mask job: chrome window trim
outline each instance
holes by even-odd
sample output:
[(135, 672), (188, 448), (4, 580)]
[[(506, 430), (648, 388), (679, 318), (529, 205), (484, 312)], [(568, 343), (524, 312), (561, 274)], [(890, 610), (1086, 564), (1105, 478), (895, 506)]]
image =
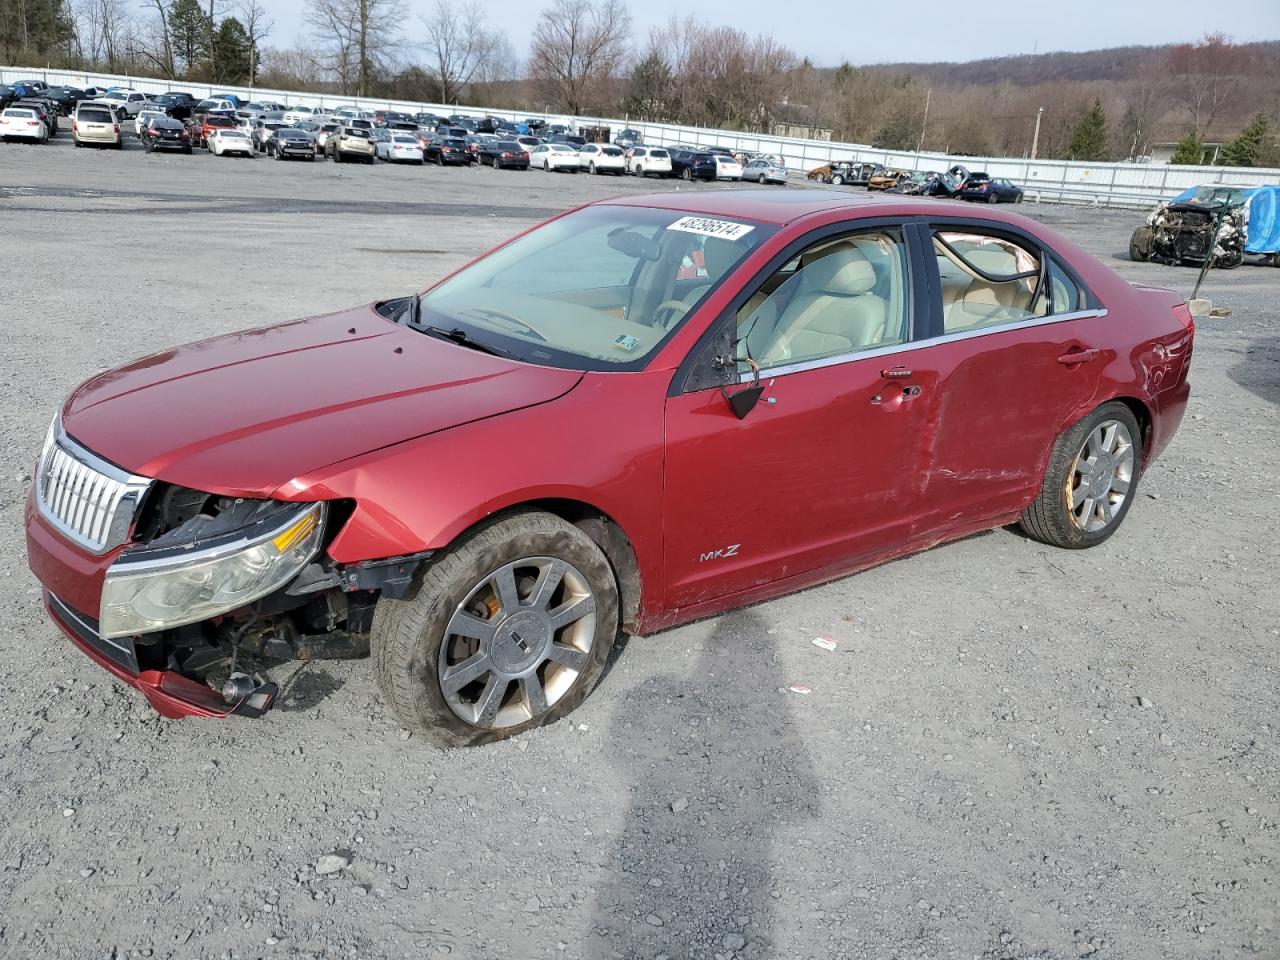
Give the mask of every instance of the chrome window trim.
[[(105, 554), (125, 543), (131, 534), (136, 514), (144, 496), (154, 482), (152, 478), (133, 474), (104, 459), (81, 445), (66, 433), (59, 418), (55, 423), (51, 440), (42, 452), (35, 480), (35, 497), (38, 514), (54, 529), (67, 539), (96, 556)], [(54, 507), (45, 499), (50, 478), (47, 474), (50, 459), (55, 449), (71, 459), (122, 487), (100, 542), (96, 542), (56, 515)]]
[[(865, 350), (846, 353), (775, 367), (762, 367), (759, 372), (761, 380), (843, 364), (861, 360), (914, 351), (929, 347), (1011, 331), (1038, 327), (1076, 320), (1107, 317), (1108, 312), (1106, 308), (1082, 310), (990, 326)], [(739, 375), (739, 383), (752, 382), (756, 376), (749, 371)]]

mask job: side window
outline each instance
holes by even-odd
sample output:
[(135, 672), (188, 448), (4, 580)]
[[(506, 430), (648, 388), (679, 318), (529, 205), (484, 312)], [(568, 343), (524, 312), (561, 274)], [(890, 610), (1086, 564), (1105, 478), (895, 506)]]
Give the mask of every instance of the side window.
[(937, 231), (934, 235), (934, 247), (941, 284), (944, 332), (949, 334), (990, 326), (1007, 324), (1043, 315), (1046, 309), (1043, 296), (1035, 302), (1041, 266), (1038, 254), (1005, 238), (971, 231)]
[(902, 236), (896, 230), (861, 233), (826, 239), (808, 248), (769, 276), (738, 313), (739, 357), (744, 361), (749, 357), (763, 369), (848, 354), (906, 342), (909, 332), (907, 257)]

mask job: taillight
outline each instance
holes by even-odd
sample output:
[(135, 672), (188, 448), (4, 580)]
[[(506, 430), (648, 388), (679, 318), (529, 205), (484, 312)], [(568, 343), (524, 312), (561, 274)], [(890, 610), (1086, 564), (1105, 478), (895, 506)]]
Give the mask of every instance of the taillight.
[(115, 124), (114, 127), (114, 131), (117, 135), (118, 134), (122, 131), (119, 124)]
[(73, 133), (77, 132), (78, 128), (77, 121), (73, 120), (72, 129)]
[(510, 159), (513, 155), (509, 152), (503, 152), (500, 156), (505, 159)]

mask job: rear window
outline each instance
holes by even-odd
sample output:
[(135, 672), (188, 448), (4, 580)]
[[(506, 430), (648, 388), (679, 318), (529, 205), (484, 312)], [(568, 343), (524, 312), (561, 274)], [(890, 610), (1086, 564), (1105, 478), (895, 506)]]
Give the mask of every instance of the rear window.
[(34, 112), (29, 110), (7, 109), (3, 115), (7, 117), (22, 118), (31, 118), (35, 116)]
[(622, 151), (615, 147), (607, 147), (602, 150), (603, 154), (608, 156), (617, 157), (622, 156)]
[(669, 156), (668, 151), (661, 149), (653, 149), (648, 151), (648, 155), (651, 157), (660, 158), (666, 158)]
[(103, 109), (81, 109), (76, 117), (81, 121), (99, 123), (108, 123), (113, 122), (113, 118), (109, 112)]

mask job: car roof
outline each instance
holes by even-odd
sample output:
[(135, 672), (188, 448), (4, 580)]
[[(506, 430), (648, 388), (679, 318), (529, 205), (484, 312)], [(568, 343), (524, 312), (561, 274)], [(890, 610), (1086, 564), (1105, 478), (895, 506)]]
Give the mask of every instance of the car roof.
[(976, 214), (971, 205), (897, 195), (883, 196), (872, 193), (777, 188), (773, 190), (715, 190), (697, 194), (684, 193), (640, 195), (598, 201), (602, 205), (649, 207), (715, 217), (735, 217), (767, 223), (784, 225), (811, 215), (841, 211), (856, 217), (897, 216), (938, 216), (947, 213), (960, 213), (984, 219), (1002, 219), (1013, 216), (1000, 211), (998, 217), (984, 208)]

